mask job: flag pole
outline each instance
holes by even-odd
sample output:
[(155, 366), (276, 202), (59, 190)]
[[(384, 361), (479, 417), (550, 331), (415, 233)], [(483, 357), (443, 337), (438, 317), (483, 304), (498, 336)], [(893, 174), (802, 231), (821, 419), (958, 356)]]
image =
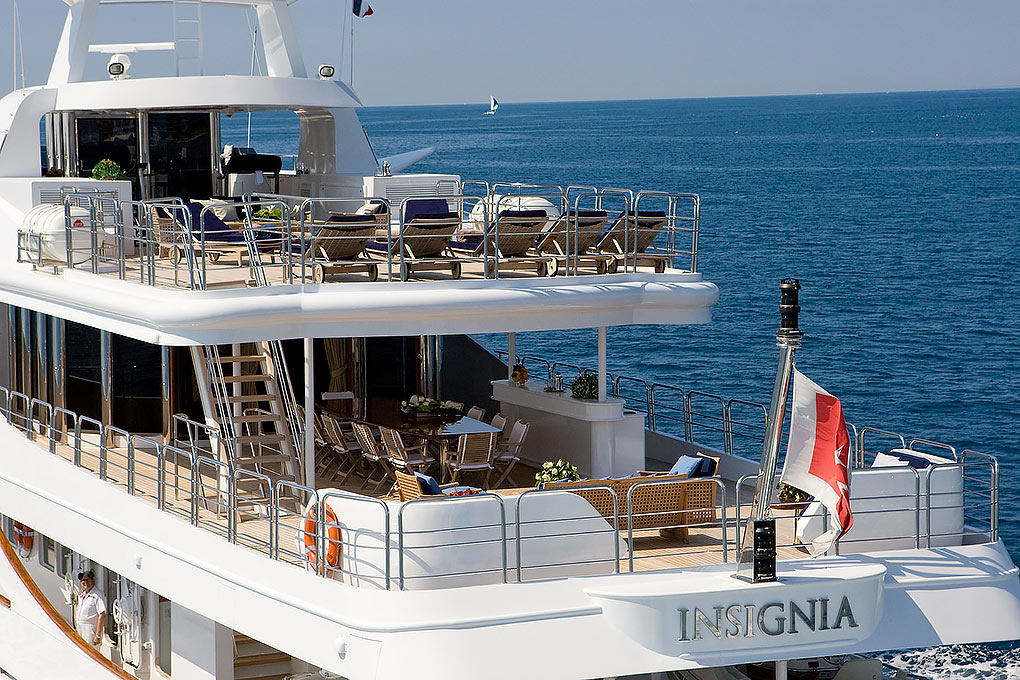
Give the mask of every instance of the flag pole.
[[(783, 422), (796, 349), (800, 347), (803, 334), (800, 330), (798, 321), (800, 284), (797, 279), (789, 278), (780, 281), (780, 327), (775, 336), (780, 352), (777, 372), (767, 417), (765, 435), (761, 453), (751, 520), (766, 520), (770, 514)], [(753, 521), (748, 521), (741, 542), (739, 564), (743, 565), (753, 560)]]

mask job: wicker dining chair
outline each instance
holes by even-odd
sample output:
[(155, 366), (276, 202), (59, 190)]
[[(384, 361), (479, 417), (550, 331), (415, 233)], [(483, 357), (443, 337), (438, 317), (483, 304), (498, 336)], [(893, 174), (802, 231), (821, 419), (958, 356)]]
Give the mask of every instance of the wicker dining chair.
[(497, 469), (503, 468), (501, 473), (493, 488), (499, 488), (507, 479), (514, 487), (519, 486), (510, 475), (513, 468), (520, 459), (520, 455), (530, 426), (527, 422), (518, 420), (513, 425), (506, 442), (498, 445), (493, 461), (493, 465)]
[(480, 433), (464, 434), (459, 437), (455, 460), (451, 465), (452, 480), (456, 481), (460, 473), (484, 472), (484, 479), (483, 488), (489, 488), (489, 478), (494, 469), (493, 460), (496, 444), (496, 432)]
[[(341, 487), (353, 473), (359, 472), (363, 458), (362, 449), (350, 447), (345, 438), (339, 421), (328, 415), (324, 415), (322, 419), (322, 430), (330, 455), (325, 457), (330, 464), (323, 469), (322, 476), (327, 477), (332, 477)], [(341, 478), (336, 479), (346, 467)]]
[(423, 471), (436, 460), (427, 451), (425, 442), (415, 445), (409, 446), (405, 443), (400, 432), (391, 428), (381, 427), (380, 431), (383, 443), (387, 453), (389, 461), (393, 468), (403, 470), (410, 473), (417, 471)]
[(473, 406), (468, 409), (466, 415), (467, 417), (476, 420), (480, 421), (484, 419), (485, 413), (481, 407)]
[(387, 483), (392, 484), (394, 479), (393, 474), (393, 469), (386, 451), (376, 439), (368, 425), (356, 422), (351, 424), (362, 451), (362, 455), (374, 468), (366, 478), (360, 489), (363, 489), (368, 485), (374, 475), (375, 470), (379, 470), (383, 473), (383, 477), (372, 493), (378, 493)]

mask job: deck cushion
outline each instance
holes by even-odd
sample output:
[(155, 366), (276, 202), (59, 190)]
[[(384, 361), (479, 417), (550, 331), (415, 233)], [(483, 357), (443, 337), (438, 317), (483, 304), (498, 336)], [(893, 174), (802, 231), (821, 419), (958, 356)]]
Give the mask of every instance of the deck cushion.
[(443, 492), (438, 483), (433, 477), (420, 473), (416, 472), (415, 475), (419, 483), (421, 490), (424, 495), (442, 495)]
[(687, 475), (689, 478), (695, 476), (694, 473), (700, 466), (703, 459), (698, 457), (682, 455), (676, 462), (670, 470), (668, 475)]

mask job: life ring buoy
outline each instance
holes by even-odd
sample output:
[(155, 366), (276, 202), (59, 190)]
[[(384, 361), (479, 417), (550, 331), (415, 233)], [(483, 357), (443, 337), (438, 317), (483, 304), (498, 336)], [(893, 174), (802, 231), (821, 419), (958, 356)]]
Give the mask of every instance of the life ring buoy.
[[(325, 505), (325, 519), (328, 537), (324, 562), (329, 567), (335, 568), (339, 563), (341, 555), (341, 535), (336, 514), (329, 505)], [(319, 560), (317, 545), (317, 513), (318, 503), (313, 503), (306, 514), (303, 529), (306, 558), (312, 566), (318, 566)]]
[(34, 544), (34, 530), (22, 523), (16, 521), (13, 523), (15, 536), (15, 541), (21, 553), (25, 556), (30, 555)]

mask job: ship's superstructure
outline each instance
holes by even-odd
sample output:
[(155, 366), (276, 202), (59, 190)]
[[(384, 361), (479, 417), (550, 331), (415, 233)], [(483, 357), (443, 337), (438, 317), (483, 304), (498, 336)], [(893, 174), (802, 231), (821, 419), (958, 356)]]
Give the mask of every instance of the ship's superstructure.
[[(781, 678), (788, 660), (1020, 637), (1020, 580), (998, 534), (998, 466), (993, 456), (915, 437), (850, 426), (854, 528), (823, 557), (810, 558), (802, 546), (831, 526), (824, 508), (808, 503), (776, 507), (777, 581), (735, 579), (768, 423), (766, 406), (606, 372), (607, 326), (707, 324), (719, 292), (699, 271), (700, 198), (692, 192), (478, 181), (455, 174), (399, 174), (429, 149), (378, 160), (355, 113), (360, 102), (329, 64), (308, 76), (286, 0), (152, 0), (170, 16), (166, 42), (97, 44), (92, 37), (104, 14), (130, 5), (116, 0), (66, 0), (69, 12), (48, 83), (0, 98), (0, 292), (10, 363), (0, 375), (0, 507), (4, 557), (0, 565), (0, 669), (19, 680), (55, 677), (281, 678), (532, 677), (592, 678), (772, 662)], [(210, 6), (254, 7), (268, 75), (203, 75)], [(292, 112), (300, 143), (291, 159), (221, 144), (222, 117), (267, 111)], [(516, 353), (517, 332), (588, 328), (600, 358), (592, 371)], [(69, 628), (81, 591), (74, 574), (93, 569), (111, 609), (101, 645), (94, 649)], [(171, 54), (167, 73), (149, 78), (131, 72), (130, 54)], [(536, 474), (562, 458), (587, 480), (532, 486)], [(505, 332), (507, 351), (494, 357), (468, 335)], [(90, 54), (109, 58), (101, 78), (89, 80)], [(574, 399), (563, 379), (580, 378)]]

